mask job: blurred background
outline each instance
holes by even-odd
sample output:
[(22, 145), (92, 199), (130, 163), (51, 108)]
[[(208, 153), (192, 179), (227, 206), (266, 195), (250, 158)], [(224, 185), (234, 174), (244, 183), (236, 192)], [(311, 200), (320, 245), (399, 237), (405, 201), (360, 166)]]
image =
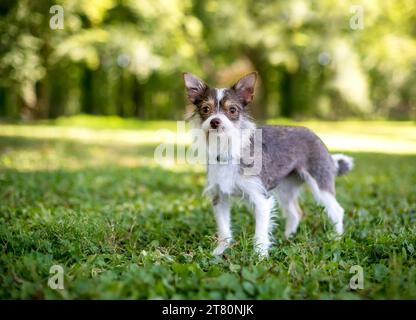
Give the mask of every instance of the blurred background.
[[(211, 84), (229, 86), (246, 72), (257, 70), (260, 78), (253, 114), (258, 119), (281, 117), (296, 119), (343, 119), (347, 118), (413, 120), (416, 115), (416, 8), (414, 0), (308, 1), (304, 0), (284, 1), (244, 0), (223, 1), (209, 0), (87, 0), (48, 1), (44, 0), (2, 0), (0, 6), (0, 118), (29, 120), (36, 119), (48, 119), (79, 114), (106, 115), (144, 119), (182, 119), (185, 108), (184, 92), (181, 72), (187, 71), (197, 74)], [(50, 8), (57, 3), (63, 10), (63, 23), (57, 20), (60, 12)]]

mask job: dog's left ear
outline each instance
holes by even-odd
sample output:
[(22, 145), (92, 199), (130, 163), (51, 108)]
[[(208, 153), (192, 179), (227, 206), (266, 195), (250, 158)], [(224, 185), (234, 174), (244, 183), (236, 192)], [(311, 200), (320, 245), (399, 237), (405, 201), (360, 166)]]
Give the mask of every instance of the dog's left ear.
[(200, 79), (196, 76), (190, 73), (184, 72), (183, 75), (185, 85), (187, 93), (188, 98), (191, 103), (196, 103), (204, 93), (207, 90), (208, 86)]
[(237, 94), (243, 102), (246, 105), (252, 101), (253, 100), (254, 92), (254, 88), (256, 83), (257, 77), (257, 72), (253, 72), (241, 78), (237, 83), (232, 86), (232, 88)]

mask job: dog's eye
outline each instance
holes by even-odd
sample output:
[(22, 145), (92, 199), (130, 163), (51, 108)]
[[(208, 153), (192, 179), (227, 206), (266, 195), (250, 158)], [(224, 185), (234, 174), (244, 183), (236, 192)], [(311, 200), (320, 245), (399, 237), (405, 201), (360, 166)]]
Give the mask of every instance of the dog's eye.
[(235, 114), (237, 112), (237, 108), (232, 106), (232, 107), (229, 108), (229, 112), (232, 114)]
[(207, 114), (209, 113), (210, 109), (208, 106), (205, 106), (201, 108), (202, 113)]

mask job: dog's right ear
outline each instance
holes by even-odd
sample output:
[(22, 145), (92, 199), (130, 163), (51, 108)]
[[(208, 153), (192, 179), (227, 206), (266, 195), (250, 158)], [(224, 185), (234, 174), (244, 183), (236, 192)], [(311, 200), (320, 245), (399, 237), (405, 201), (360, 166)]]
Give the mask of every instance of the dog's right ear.
[(249, 74), (240, 79), (232, 88), (242, 100), (245, 105), (249, 104), (253, 99), (254, 94), (254, 90), (257, 78), (257, 72), (253, 72)]
[(190, 73), (185, 72), (184, 71), (183, 76), (188, 98), (191, 103), (194, 103), (201, 98), (201, 97), (205, 92), (208, 87), (203, 81), (196, 76)]

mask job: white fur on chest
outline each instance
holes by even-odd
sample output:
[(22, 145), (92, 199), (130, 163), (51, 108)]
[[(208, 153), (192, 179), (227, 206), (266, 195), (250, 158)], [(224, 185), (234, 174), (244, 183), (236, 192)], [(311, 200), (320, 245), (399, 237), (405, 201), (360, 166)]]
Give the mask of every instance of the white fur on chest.
[(209, 164), (207, 171), (207, 184), (206, 191), (212, 191), (217, 190), (224, 194), (232, 194), (236, 192), (236, 188), (239, 178), (239, 165), (230, 163), (231, 164), (225, 164), (218, 163), (214, 164)]
[(238, 164), (222, 164), (218, 163), (208, 165), (207, 172), (207, 184), (203, 194), (211, 196), (215, 196), (218, 192), (227, 195), (241, 195), (245, 198), (250, 198), (255, 197), (260, 194), (267, 194), (267, 192), (258, 176), (246, 176), (240, 172), (240, 168)]

